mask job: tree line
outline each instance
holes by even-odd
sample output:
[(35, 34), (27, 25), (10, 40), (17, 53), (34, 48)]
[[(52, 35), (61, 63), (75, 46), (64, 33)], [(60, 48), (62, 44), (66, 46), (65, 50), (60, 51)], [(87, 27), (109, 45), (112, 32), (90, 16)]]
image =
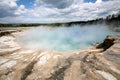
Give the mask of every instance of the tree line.
[(114, 25), (119, 26), (120, 24), (120, 10), (117, 14), (113, 14), (108, 16), (105, 18), (100, 18), (92, 20), (84, 21), (77, 21), (73, 22), (61, 23), (55, 23), (47, 24), (33, 23), (24, 23), (20, 24), (22, 23), (18, 24), (10, 24), (0, 23), (0, 27), (32, 27), (35, 26), (33, 27), (38, 26), (54, 26), (52, 27), (56, 26), (57, 26), (57, 27), (62, 25), (69, 26), (79, 24), (80, 25), (93, 24), (99, 23), (103, 23), (103, 22), (109, 25), (113, 24)]

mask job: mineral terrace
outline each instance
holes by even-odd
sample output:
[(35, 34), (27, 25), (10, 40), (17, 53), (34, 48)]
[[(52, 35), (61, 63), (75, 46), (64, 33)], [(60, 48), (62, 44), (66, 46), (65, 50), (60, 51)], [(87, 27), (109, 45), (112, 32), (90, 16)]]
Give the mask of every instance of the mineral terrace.
[[(6, 31), (0, 33), (1, 37), (0, 35), (0, 80), (120, 80), (120, 37), (119, 35), (113, 36), (108, 36), (101, 44), (97, 44), (95, 48), (93, 48), (77, 52), (70, 53), (68, 54), (64, 54), (57, 52), (37, 50), (31, 50), (18, 43), (16, 40), (16, 38), (20, 36), (21, 32), (18, 32), (14, 33), (15, 31)], [(33, 46), (35, 45), (30, 45)]]

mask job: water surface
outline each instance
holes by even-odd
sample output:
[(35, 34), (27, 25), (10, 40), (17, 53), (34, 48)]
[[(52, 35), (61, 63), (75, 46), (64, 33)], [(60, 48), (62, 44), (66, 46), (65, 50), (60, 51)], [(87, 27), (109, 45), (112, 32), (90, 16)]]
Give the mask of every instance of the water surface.
[(101, 43), (107, 35), (111, 35), (116, 33), (109, 30), (109, 29), (106, 25), (102, 24), (103, 25), (96, 25), (86, 26), (74, 25), (70, 27), (60, 26), (62, 27), (47, 27), (43, 26), (30, 29), (26, 31), (25, 30), (25, 35), (21, 38), (18, 40), (27, 46), (28, 47), (34, 49), (48, 50), (64, 52), (69, 52), (82, 50), (88, 48), (92, 46), (97, 42)]

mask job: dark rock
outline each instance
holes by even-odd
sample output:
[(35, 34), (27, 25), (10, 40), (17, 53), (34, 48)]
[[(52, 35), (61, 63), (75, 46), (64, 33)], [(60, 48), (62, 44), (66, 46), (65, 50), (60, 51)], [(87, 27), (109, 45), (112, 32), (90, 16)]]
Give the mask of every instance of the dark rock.
[(2, 30), (0, 32), (0, 37), (3, 36), (9, 35), (14, 32), (17, 32), (17, 30), (4, 30), (6, 31)]
[(111, 47), (114, 43), (115, 39), (113, 37), (109, 36), (107, 36), (103, 43), (100, 44), (95, 47), (98, 48), (103, 48), (105, 50)]

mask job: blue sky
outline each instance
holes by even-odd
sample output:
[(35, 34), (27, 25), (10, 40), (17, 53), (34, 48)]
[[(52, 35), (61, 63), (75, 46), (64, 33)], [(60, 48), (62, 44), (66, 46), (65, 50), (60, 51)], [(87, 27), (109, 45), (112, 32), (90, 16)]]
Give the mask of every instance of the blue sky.
[[(26, 8), (32, 8), (35, 1), (36, 0), (18, 0), (17, 3), (19, 5), (25, 5)], [(87, 3), (90, 2), (95, 3), (97, 1), (95, 0), (85, 0), (83, 1)], [(102, 0), (105, 1), (109, 1), (107, 0)]]
[(118, 0), (1, 0), (0, 3), (0, 23), (45, 23), (62, 22), (79, 21), (85, 21), (94, 19), (99, 18), (104, 18), (109, 15), (114, 14), (115, 14), (120, 11), (120, 1)]
[(19, 5), (25, 5), (26, 8), (31, 8), (33, 5), (35, 1), (36, 0), (18, 0), (17, 3)]
[[(84, 2), (91, 2), (95, 3), (97, 1), (95, 0), (84, 0)], [(105, 1), (109, 1), (107, 0), (102, 0)]]
[[(30, 7), (34, 5), (31, 4), (34, 4), (35, 0), (18, 0), (17, 3), (19, 5), (25, 5), (27, 9), (28, 8), (32, 8)], [(97, 1), (95, 0), (84, 0), (84, 2), (93, 2), (93, 3)]]
[(95, 2), (97, 0), (84, 0), (84, 2)]

